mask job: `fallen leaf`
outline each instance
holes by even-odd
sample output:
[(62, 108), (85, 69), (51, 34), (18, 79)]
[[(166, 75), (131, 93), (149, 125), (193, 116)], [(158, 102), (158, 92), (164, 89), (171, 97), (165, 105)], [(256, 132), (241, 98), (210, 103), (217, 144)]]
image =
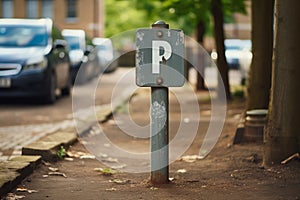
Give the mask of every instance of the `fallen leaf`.
[(93, 159), (97, 158), (93, 155), (84, 155), (80, 156), (80, 159)]
[(95, 171), (100, 172), (104, 175), (110, 176), (116, 173), (116, 171), (110, 168), (94, 168)]
[(116, 191), (116, 188), (108, 188), (110, 189), (106, 189), (106, 191)]
[(181, 169), (177, 170), (177, 173), (186, 173), (188, 171), (185, 169)]
[(127, 165), (126, 164), (122, 164), (122, 165), (111, 166), (112, 169), (122, 169), (126, 167)]
[(62, 176), (66, 178), (68, 177), (63, 173), (59, 172), (49, 172), (48, 175), (53, 176)]
[(292, 155), (286, 159), (281, 162), (281, 164), (286, 164), (293, 160), (298, 159), (300, 159), (300, 154), (298, 153), (296, 153)]
[(23, 195), (19, 195), (12, 193), (8, 193), (6, 197), (6, 200), (16, 200), (25, 198), (25, 196)]
[(48, 167), (49, 170), (53, 172), (56, 172), (60, 169), (52, 167)]
[(64, 160), (69, 161), (74, 161), (74, 159), (70, 157), (65, 157)]
[(101, 154), (100, 157), (103, 158), (107, 158), (109, 156), (106, 154)]
[(202, 158), (200, 156), (196, 155), (185, 155), (187, 156), (182, 156), (179, 160), (187, 162), (191, 162), (189, 163), (194, 162), (196, 162), (194, 161), (199, 160)]
[(68, 157), (76, 158), (80, 158), (82, 156), (87, 155), (87, 153), (78, 151), (79, 152), (71, 151), (67, 151), (67, 153), (66, 153)]
[(44, 161), (42, 161), (42, 165), (43, 164), (46, 166), (51, 166), (51, 163)]
[(118, 159), (109, 157), (105, 159), (102, 159), (102, 161), (112, 163), (117, 163), (118, 161)]
[(130, 182), (130, 180), (126, 179), (122, 180), (118, 179), (112, 179), (114, 180), (109, 180), (109, 182), (119, 184), (125, 184)]
[(150, 190), (158, 190), (158, 188), (156, 187), (150, 187)]
[(18, 187), (16, 190), (16, 191), (21, 192), (28, 192), (29, 194), (39, 192), (35, 190), (31, 190), (24, 187)]
[(258, 161), (257, 154), (254, 154), (250, 156), (246, 158), (245, 157), (245, 161), (252, 162), (252, 163), (256, 163)]

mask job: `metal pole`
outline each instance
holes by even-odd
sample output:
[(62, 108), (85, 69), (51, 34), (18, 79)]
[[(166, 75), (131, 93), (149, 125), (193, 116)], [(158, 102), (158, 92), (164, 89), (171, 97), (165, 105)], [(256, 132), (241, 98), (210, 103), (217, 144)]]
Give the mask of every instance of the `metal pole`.
[(169, 91), (167, 87), (152, 87), (151, 90), (151, 182), (155, 184), (167, 183), (169, 180), (169, 151), (168, 147), (169, 139), (169, 105), (168, 98), (169, 100), (168, 93)]
[[(156, 184), (161, 184), (169, 182), (169, 149), (168, 145), (169, 141), (169, 89), (166, 87), (151, 87), (151, 128), (150, 132), (151, 136), (150, 140), (151, 144), (151, 183)], [(157, 21), (156, 23), (152, 24), (152, 28), (169, 28), (169, 25), (162, 21)], [(156, 80), (161, 83), (163, 80), (159, 78)]]

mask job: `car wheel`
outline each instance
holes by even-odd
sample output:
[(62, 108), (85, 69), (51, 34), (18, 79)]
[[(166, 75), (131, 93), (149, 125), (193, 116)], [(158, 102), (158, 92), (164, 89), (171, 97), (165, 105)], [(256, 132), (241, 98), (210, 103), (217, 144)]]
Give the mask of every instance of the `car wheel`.
[(66, 87), (62, 88), (61, 91), (61, 95), (64, 96), (69, 96), (71, 93), (72, 81), (71, 77), (69, 77), (67, 83)]
[(56, 77), (54, 73), (51, 73), (51, 74), (48, 79), (48, 82), (46, 88), (46, 94), (44, 98), (44, 102), (47, 104), (51, 104), (55, 103), (56, 99)]

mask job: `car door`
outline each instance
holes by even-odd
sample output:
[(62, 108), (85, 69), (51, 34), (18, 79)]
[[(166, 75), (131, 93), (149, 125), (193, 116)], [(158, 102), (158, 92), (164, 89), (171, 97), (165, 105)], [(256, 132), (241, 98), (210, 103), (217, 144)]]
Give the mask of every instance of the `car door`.
[(69, 84), (70, 78), (70, 61), (67, 48), (67, 42), (65, 41), (60, 33), (60, 32), (55, 26), (52, 31), (56, 34), (52, 34), (54, 43), (53, 44), (53, 52), (56, 62), (55, 60), (56, 66), (55, 65), (56, 70), (56, 74), (57, 84), (58, 88), (63, 88)]

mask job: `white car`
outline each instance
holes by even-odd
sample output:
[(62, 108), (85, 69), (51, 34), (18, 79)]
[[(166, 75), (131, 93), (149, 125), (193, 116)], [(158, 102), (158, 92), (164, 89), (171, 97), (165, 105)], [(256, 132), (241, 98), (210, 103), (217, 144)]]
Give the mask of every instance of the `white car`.
[(251, 47), (251, 40), (242, 40), (241, 42), (243, 43), (242, 48), (240, 54), (239, 63), (240, 67), (241, 79), (241, 84), (244, 85), (245, 85), (247, 79), (251, 64), (253, 55), (252, 56)]
[[(226, 39), (224, 42), (225, 46), (225, 54), (227, 62), (229, 69), (233, 69), (240, 70), (241, 76), (241, 84), (245, 84), (246, 79), (248, 78), (248, 74), (250, 67), (252, 59), (252, 54), (251, 50), (252, 46), (251, 44), (251, 40), (230, 39)], [(212, 51), (211, 56), (213, 60), (216, 60), (218, 55), (217, 55), (216, 51)]]
[(97, 37), (92, 40), (93, 45), (95, 45), (97, 52), (98, 57), (100, 66), (103, 72), (111, 72), (115, 70), (116, 70), (117, 66), (118, 66), (118, 62), (116, 59), (118, 56), (116, 51), (114, 50), (112, 42), (109, 38), (101, 38)]

